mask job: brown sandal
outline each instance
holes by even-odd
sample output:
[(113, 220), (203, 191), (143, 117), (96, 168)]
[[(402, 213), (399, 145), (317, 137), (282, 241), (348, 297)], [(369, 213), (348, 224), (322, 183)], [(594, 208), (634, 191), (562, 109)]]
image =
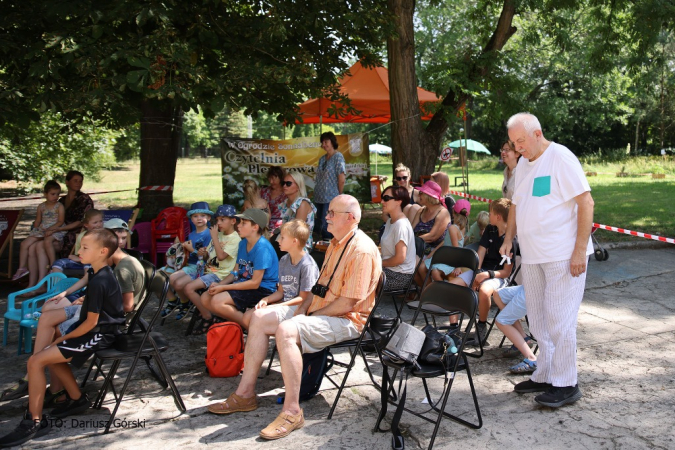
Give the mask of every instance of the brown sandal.
[(215, 414), (223, 415), (238, 412), (246, 412), (255, 410), (258, 407), (257, 396), (246, 398), (239, 396), (235, 393), (233, 393), (223, 402), (215, 403), (208, 406), (208, 411)]
[(295, 415), (290, 415), (292, 414), (281, 412), (273, 422), (260, 432), (260, 437), (270, 440), (274, 440), (288, 436), (291, 432), (304, 426), (304, 411), (301, 409), (299, 414)]

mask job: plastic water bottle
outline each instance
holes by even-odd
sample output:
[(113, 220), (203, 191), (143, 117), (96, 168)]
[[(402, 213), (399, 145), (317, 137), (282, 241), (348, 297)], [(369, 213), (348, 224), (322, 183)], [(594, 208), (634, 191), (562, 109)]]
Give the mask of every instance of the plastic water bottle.
[(41, 314), (41, 312), (40, 311), (35, 311), (32, 315), (32, 317), (34, 320), (38, 320), (40, 318)]
[(235, 270), (234, 270), (230, 273), (233, 275), (234, 279), (234, 281), (237, 281), (239, 278), (239, 271)]
[(204, 275), (205, 263), (203, 260), (203, 256), (199, 254), (198, 259), (198, 261), (196, 265), (197, 274), (197, 278), (201, 277)]

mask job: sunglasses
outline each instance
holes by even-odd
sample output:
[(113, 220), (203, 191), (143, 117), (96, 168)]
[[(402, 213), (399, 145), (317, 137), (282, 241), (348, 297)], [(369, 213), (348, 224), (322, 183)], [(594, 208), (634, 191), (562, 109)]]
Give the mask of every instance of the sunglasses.
[(398, 181), (404, 181), (408, 179), (408, 176), (404, 176), (400, 177), (398, 176), (394, 178)]
[(392, 196), (388, 195), (383, 195), (382, 197), (382, 201), (386, 202), (396, 199)]
[(282, 187), (283, 186), (285, 186), (289, 187), (293, 185), (293, 181), (285, 181), (281, 182)]

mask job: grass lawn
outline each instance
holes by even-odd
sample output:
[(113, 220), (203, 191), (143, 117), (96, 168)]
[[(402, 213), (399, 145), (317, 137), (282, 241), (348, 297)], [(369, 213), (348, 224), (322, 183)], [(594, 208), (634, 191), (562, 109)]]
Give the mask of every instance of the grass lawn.
[[(650, 175), (634, 174), (630, 177), (619, 178), (614, 174), (621, 170), (622, 164), (618, 163), (584, 169), (597, 171), (599, 175), (588, 177), (595, 203), (595, 222), (608, 225), (675, 238), (675, 216), (667, 206), (675, 196), (675, 178), (668, 169), (665, 179), (652, 179)], [(222, 202), (221, 165), (219, 158), (202, 159), (179, 159), (174, 190), (174, 200), (176, 204), (188, 208), (194, 201), (207, 201), (213, 209)], [(497, 158), (470, 163), (469, 181), (470, 185), (469, 193), (479, 196), (494, 199), (501, 195), (502, 170), (496, 168)], [(108, 190), (134, 189), (138, 187), (139, 163), (122, 164), (117, 170), (102, 171), (100, 183), (85, 179), (84, 192), (92, 192)], [(135, 205), (137, 199), (135, 191), (95, 195), (95, 200), (115, 208), (129, 207)], [(596, 236), (601, 242), (644, 239), (598, 229)], [(379, 210), (372, 211), (368, 208), (364, 225), (366, 229), (379, 227)], [(391, 161), (380, 156), (378, 160), (378, 174), (388, 176), (391, 185)], [(451, 178), (451, 190), (463, 191), (461, 187), (452, 187), (454, 177), (460, 175), (460, 169), (454, 164), (443, 168)], [(487, 203), (472, 200), (471, 221), (480, 210), (487, 210)], [(370, 170), (375, 173), (374, 159)]]

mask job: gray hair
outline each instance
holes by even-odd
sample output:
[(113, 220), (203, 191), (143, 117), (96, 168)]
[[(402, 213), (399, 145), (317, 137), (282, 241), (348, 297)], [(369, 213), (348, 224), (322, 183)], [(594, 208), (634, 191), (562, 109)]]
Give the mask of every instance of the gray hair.
[(356, 222), (359, 223), (361, 219), (362, 212), (358, 200), (354, 197), (350, 195), (345, 194), (341, 194), (336, 197), (339, 201), (344, 203), (346, 211), (344, 212), (348, 212), (353, 215)]
[(506, 125), (507, 129), (510, 129), (520, 124), (524, 127), (525, 131), (530, 135), (534, 135), (534, 132), (538, 130), (542, 131), (540, 123), (536, 116), (532, 114), (526, 112), (522, 112), (514, 115), (509, 118)]

